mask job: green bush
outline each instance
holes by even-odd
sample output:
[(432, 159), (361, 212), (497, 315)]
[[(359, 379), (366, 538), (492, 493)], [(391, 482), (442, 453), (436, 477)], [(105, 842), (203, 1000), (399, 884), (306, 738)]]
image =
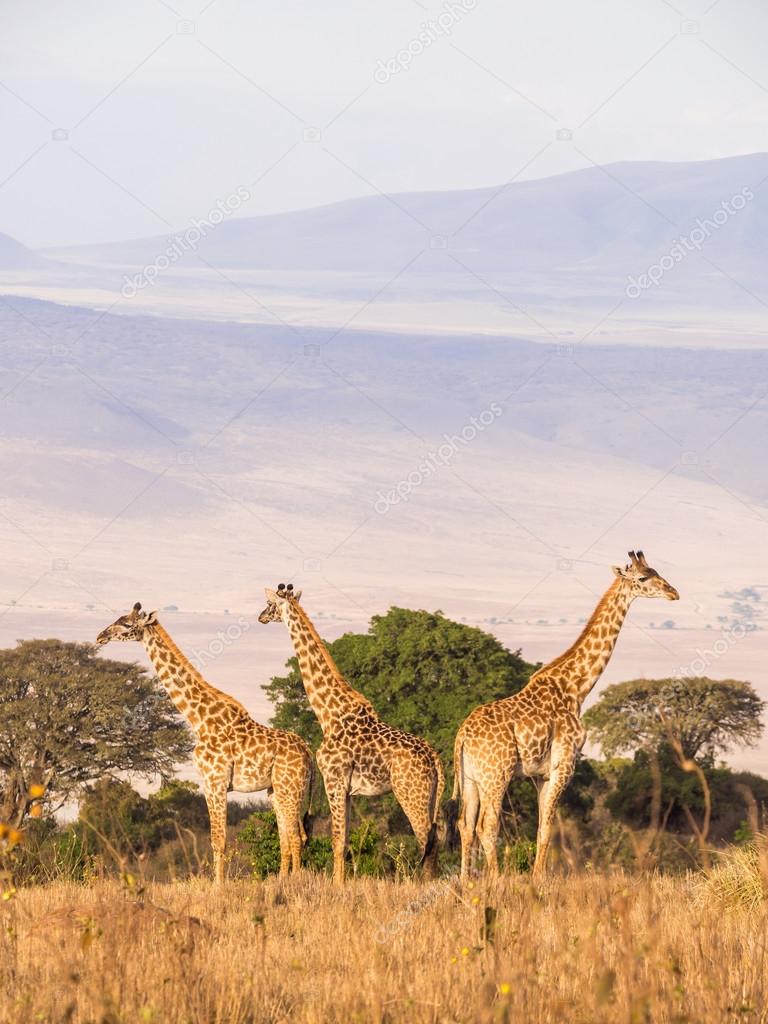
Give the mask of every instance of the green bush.
[(746, 820), (742, 820), (739, 825), (735, 830), (733, 836), (733, 843), (738, 846), (746, 846), (754, 842), (755, 836), (750, 822)]
[(84, 844), (90, 851), (119, 857), (155, 849), (162, 839), (162, 830), (152, 812), (150, 802), (133, 789), (127, 782), (105, 778), (86, 790), (80, 809), (77, 828)]
[(526, 873), (532, 871), (536, 853), (536, 843), (532, 840), (521, 838), (505, 846), (503, 853), (503, 865), (505, 871), (513, 873)]
[[(350, 831), (348, 849), (350, 871), (354, 876), (381, 877), (412, 873), (419, 862), (417, 843), (413, 836), (383, 837), (372, 819), (366, 819)], [(273, 810), (252, 813), (237, 837), (237, 841), (249, 863), (254, 876), (262, 879), (279, 871), (280, 861), (280, 846), (276, 818)], [(332, 870), (333, 857), (331, 838), (325, 836), (312, 837), (306, 842), (301, 863), (311, 870), (328, 873)]]
[(15, 877), (18, 883), (25, 884), (44, 883), (56, 880), (79, 882), (85, 881), (92, 869), (92, 860), (80, 830), (74, 823), (62, 828), (58, 828), (53, 817), (29, 823), (25, 830), (25, 841), (18, 849)]
[(206, 831), (209, 827), (209, 818), (205, 798), (195, 782), (179, 780), (170, 780), (165, 782), (157, 792), (149, 795), (147, 799), (149, 806), (149, 817), (160, 826), (164, 838), (173, 838), (176, 834), (175, 824), (182, 829), (189, 829), (195, 831)]
[[(653, 773), (649, 755), (644, 751), (637, 751), (633, 760), (625, 763), (617, 772), (614, 789), (606, 797), (606, 807), (615, 819), (636, 828), (649, 826), (653, 791)], [(701, 785), (696, 775), (681, 770), (673, 751), (667, 746), (662, 746), (657, 753), (658, 765), (661, 778), (661, 807), (672, 807), (667, 819), (670, 827), (685, 830), (685, 818), (682, 808), (687, 806), (693, 813), (700, 814), (704, 803)], [(713, 813), (717, 810), (713, 785), (716, 781), (717, 769), (704, 761), (701, 766), (712, 789), (713, 803)]]
[(279, 871), (280, 863), (280, 845), (275, 813), (272, 811), (254, 812), (239, 833), (237, 839), (239, 845), (243, 848), (248, 859), (254, 876), (262, 879)]
[[(237, 841), (249, 863), (254, 876), (263, 880), (269, 875), (278, 873), (280, 865), (280, 846), (278, 829), (274, 810), (252, 812), (237, 837)], [(327, 837), (310, 837), (305, 845), (302, 857), (303, 866), (319, 872), (329, 871), (332, 865), (332, 851), (331, 840)]]
[(358, 828), (350, 831), (349, 848), (349, 854), (352, 864), (352, 871), (353, 875), (372, 876), (380, 874), (380, 836), (373, 822), (366, 820)]

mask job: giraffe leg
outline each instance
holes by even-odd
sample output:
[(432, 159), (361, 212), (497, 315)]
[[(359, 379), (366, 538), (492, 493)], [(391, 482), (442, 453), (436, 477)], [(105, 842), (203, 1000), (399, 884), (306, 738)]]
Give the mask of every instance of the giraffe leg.
[(213, 860), (214, 883), (221, 884), (224, 880), (224, 857), (226, 842), (227, 788), (227, 778), (206, 779), (204, 775), (204, 793), (208, 809), (210, 822), (210, 832)]
[(503, 785), (492, 789), (486, 789), (480, 796), (480, 818), (477, 829), (485, 856), (487, 874), (492, 880), (498, 876), (498, 861), (497, 848), (500, 816), (503, 796), (507, 786)]
[(546, 862), (557, 805), (573, 774), (575, 761), (575, 752), (571, 751), (569, 755), (563, 754), (552, 766), (549, 777), (539, 789), (539, 816), (536, 853), (532, 876), (536, 880), (540, 880), (546, 872)]
[(292, 827), (289, 842), (291, 866), (291, 871), (294, 873), (301, 871), (302, 867), (301, 857), (304, 846), (307, 840), (307, 835), (304, 828), (303, 817), (301, 810), (301, 804), (297, 809), (295, 817), (292, 821)]
[(541, 846), (541, 824), (543, 817), (543, 809), (546, 798), (546, 793), (550, 780), (546, 778), (540, 777), (531, 777), (537, 792), (538, 816), (537, 826), (536, 847), (537, 853)]
[(349, 778), (349, 772), (331, 781), (328, 777), (324, 776), (325, 787), (331, 813), (333, 861), (333, 880), (335, 885), (343, 885), (345, 875), (345, 858), (348, 841), (350, 809)]
[(461, 879), (466, 881), (473, 867), (473, 855), (475, 848), (475, 833), (480, 805), (478, 788), (476, 782), (472, 779), (465, 777), (461, 797), (461, 808), (458, 821), (458, 826), (461, 842)]
[(333, 858), (333, 876), (334, 884), (340, 885), (344, 883), (345, 869), (345, 858), (348, 841), (350, 808), (350, 792), (352, 772), (352, 765), (345, 763), (338, 754), (330, 753), (322, 743), (316, 754), (316, 761), (322, 775), (331, 814), (331, 823)]
[(283, 878), (288, 875), (292, 860), (292, 824), (290, 811), (279, 806), (277, 801), (273, 799), (278, 831), (280, 847), (280, 860), (279, 877)]
[(390, 774), (392, 790), (409, 821), (420, 847), (425, 877), (434, 877), (437, 872), (437, 847), (434, 809), (437, 797), (438, 773), (430, 758), (416, 758), (409, 750), (394, 755), (390, 764)]
[(302, 845), (306, 837), (301, 823), (301, 812), (306, 790), (306, 782), (302, 775), (297, 777), (294, 765), (292, 771), (287, 771), (285, 766), (276, 763), (273, 773), (273, 803), (277, 820), (281, 854), (280, 876), (287, 875), (291, 869), (295, 872), (300, 870)]

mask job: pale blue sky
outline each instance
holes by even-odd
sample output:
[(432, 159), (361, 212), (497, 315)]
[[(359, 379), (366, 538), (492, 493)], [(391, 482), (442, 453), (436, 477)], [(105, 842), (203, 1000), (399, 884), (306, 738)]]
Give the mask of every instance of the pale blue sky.
[[(245, 186), (253, 195), (237, 215), (277, 212), (373, 192), (476, 187), (623, 159), (705, 159), (765, 149), (768, 91), (765, 55), (768, 12), (758, 0), (598, 0), (466, 1), (466, 9), (426, 0), (358, 3), (230, 0), (136, 0), (128, 5), (109, 0), (26, 4), (1, 0), (0, 69), (0, 230), (32, 246), (62, 245), (156, 234), (206, 214), (217, 200)], [(442, 35), (387, 82), (374, 80), (376, 69), (410, 47), (426, 21), (442, 15), (452, 21), (449, 35)], [(68, 139), (53, 139), (55, 128), (68, 131)], [(556, 137), (565, 128), (574, 132), (572, 141)]]

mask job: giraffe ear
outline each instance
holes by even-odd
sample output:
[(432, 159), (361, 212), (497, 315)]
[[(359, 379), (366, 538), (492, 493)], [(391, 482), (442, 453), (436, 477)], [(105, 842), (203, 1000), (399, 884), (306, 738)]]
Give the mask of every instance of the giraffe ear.
[(152, 625), (157, 624), (157, 610), (154, 610), (146, 614), (145, 625)]
[(619, 566), (612, 566), (612, 570), (618, 578), (627, 579), (627, 574), (626, 570)]
[(302, 595), (302, 591), (298, 589), (298, 591), (293, 592), (293, 599), (297, 602), (301, 601), (300, 600)]
[(278, 595), (276, 591), (268, 587), (265, 587), (264, 592), (268, 602), (275, 603), (278, 599)]

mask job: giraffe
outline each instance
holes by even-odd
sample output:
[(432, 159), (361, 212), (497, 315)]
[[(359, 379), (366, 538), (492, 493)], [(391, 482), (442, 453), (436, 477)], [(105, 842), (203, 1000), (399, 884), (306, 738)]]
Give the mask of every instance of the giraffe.
[(502, 800), (513, 775), (531, 776), (538, 790), (539, 816), (533, 879), (543, 876), (557, 804), (573, 775), (576, 759), (587, 736), (579, 718), (582, 705), (607, 665), (631, 603), (637, 597), (679, 599), (678, 591), (648, 565), (642, 551), (629, 552), (630, 563), (624, 568), (613, 566), (616, 578), (600, 600), (580, 636), (573, 645), (553, 661), (537, 670), (519, 693), (475, 708), (460, 726), (454, 745), (454, 806), (458, 795), (462, 796), (458, 822), (462, 851), (461, 876), (466, 879), (471, 866), (477, 833), (484, 851), (489, 876), (498, 875), (497, 841)]
[(111, 641), (137, 641), (142, 644), (171, 700), (190, 726), (196, 738), (193, 758), (203, 781), (203, 788), (209, 812), (214, 874), (216, 884), (224, 881), (227, 792), (252, 792), (267, 789), (272, 796), (279, 834), (281, 855), (280, 876), (299, 870), (302, 846), (306, 838), (302, 820), (302, 807), (310, 799), (314, 767), (311, 750), (299, 736), (291, 732), (266, 727), (256, 722), (240, 702), (209, 684), (180, 650), (158, 621), (156, 612), (143, 612), (137, 602), (130, 613), (122, 616), (99, 633), (95, 643), (103, 645)]
[(392, 791), (407, 816), (422, 850), (422, 862), (426, 876), (434, 876), (437, 868), (437, 820), (440, 801), (445, 782), (443, 766), (436, 751), (424, 740), (388, 725), (380, 719), (370, 702), (343, 678), (300, 602), (301, 592), (280, 583), (276, 591), (266, 587), (267, 605), (259, 616), (260, 623), (283, 621), (287, 627), (297, 656), (306, 694), (323, 732), (323, 739), (317, 754), (317, 762), (323, 777), (332, 817), (333, 877), (336, 885), (344, 882), (344, 859), (348, 840), (350, 799), (354, 795), (376, 795)]

